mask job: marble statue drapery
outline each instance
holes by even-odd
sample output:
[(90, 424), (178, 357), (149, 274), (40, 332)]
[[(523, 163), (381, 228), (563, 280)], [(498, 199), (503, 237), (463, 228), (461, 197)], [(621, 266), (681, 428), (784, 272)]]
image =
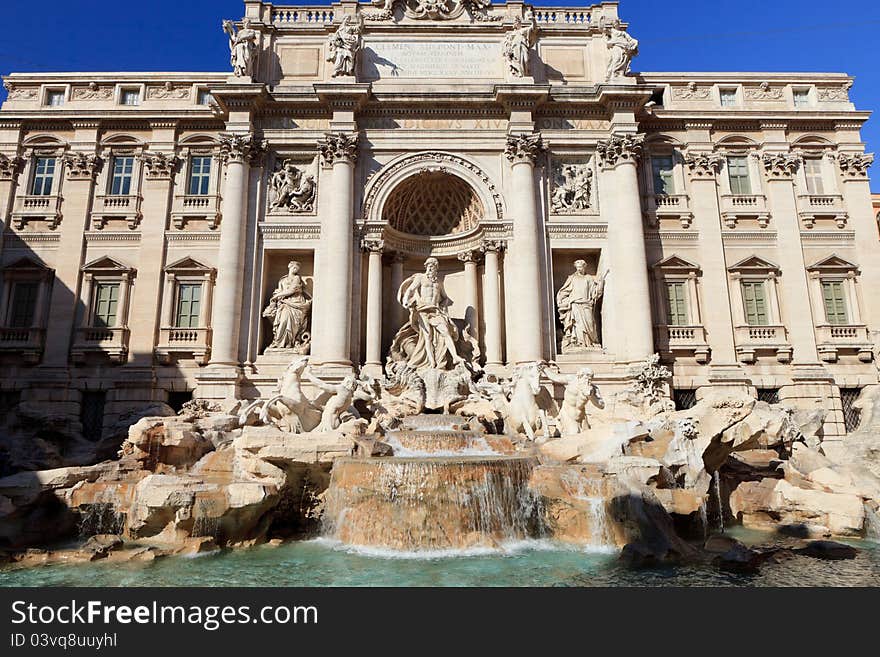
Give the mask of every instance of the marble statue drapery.
[(559, 314), (563, 327), (563, 351), (581, 349), (601, 345), (596, 309), (604, 291), (605, 277), (592, 276), (586, 273), (586, 263), (579, 259), (575, 264), (576, 271), (569, 276), (556, 295)]
[(294, 261), (289, 264), (288, 273), (280, 279), (263, 316), (273, 318), (273, 340), (269, 348), (292, 349), (299, 353), (307, 353), (310, 344), (309, 323), (312, 300), (305, 287), (304, 279), (299, 275), (300, 267), (298, 262)]

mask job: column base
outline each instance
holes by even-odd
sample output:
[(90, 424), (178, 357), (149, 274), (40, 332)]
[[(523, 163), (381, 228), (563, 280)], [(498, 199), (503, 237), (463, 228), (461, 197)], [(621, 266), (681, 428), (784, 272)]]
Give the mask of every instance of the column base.
[(225, 366), (217, 364), (200, 370), (196, 377), (197, 386), (193, 396), (195, 398), (224, 401), (236, 400), (240, 398), (242, 378), (242, 372), (239, 366)]

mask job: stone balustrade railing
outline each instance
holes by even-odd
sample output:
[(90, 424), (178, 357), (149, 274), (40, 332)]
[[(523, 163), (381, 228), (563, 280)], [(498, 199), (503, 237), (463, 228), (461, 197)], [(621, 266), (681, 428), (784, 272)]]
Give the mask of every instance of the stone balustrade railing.
[(332, 23), (334, 18), (334, 11), (326, 6), (279, 6), (271, 8), (271, 21), (273, 25), (280, 26), (304, 26), (313, 25), (317, 27)]
[(167, 364), (171, 362), (173, 356), (193, 357), (198, 362), (206, 363), (209, 357), (212, 333), (212, 329), (205, 327), (188, 328), (184, 327), (161, 327), (159, 338), (159, 344), (155, 349), (156, 356), (160, 363)]

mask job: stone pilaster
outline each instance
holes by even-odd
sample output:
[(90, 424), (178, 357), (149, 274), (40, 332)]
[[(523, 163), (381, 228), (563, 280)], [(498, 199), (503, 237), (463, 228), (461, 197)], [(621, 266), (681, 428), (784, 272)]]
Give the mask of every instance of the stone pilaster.
[(876, 293), (880, 288), (880, 260), (877, 256), (877, 224), (871, 202), (868, 169), (874, 161), (874, 154), (844, 152), (838, 154), (837, 161), (840, 168), (845, 207), (849, 215), (850, 225), (855, 232), (855, 245), (860, 274), (857, 284), (861, 290), (862, 320), (868, 327), (874, 347), (875, 354), (880, 353), (880, 296)]
[(609, 286), (609, 300), (616, 306), (614, 326), (615, 337), (614, 344), (618, 361), (632, 362), (643, 360), (654, 352), (648, 274), (637, 167), (642, 151), (642, 137), (635, 135), (612, 135), (607, 141), (598, 143), (597, 153), (606, 184), (610, 184), (613, 194), (605, 196), (612, 202), (608, 231), (608, 244), (610, 265)]
[(353, 194), (354, 168), (358, 150), (358, 139), (356, 134), (338, 132), (327, 134), (318, 145), (323, 165), (331, 170), (323, 191), (330, 196), (328, 212), (322, 219), (321, 245), (317, 257), (315, 306), (316, 324), (322, 330), (313, 332), (312, 359), (319, 364), (351, 366), (350, 349), (353, 241)]
[[(779, 264), (781, 271), (781, 294), (783, 323), (788, 331), (788, 337), (793, 349), (792, 362), (794, 366), (803, 365), (815, 366), (819, 364), (814, 326), (816, 322), (811, 309), (809, 287), (801, 243), (800, 226), (794, 182), (794, 177), (800, 165), (800, 156), (787, 152), (765, 152), (759, 157), (767, 179), (768, 195), (773, 221), (776, 227), (778, 242), (787, 246), (778, 250)], [(822, 308), (814, 311), (822, 313)]]
[(724, 253), (717, 181), (717, 175), (724, 160), (722, 155), (708, 151), (688, 151), (684, 159), (690, 182), (691, 201), (695, 226), (699, 235), (702, 296), (700, 300), (703, 308), (702, 320), (712, 347), (711, 362), (712, 368), (739, 368), (736, 358), (733, 319), (732, 315), (726, 257)]
[[(147, 368), (152, 365), (154, 346), (157, 342), (161, 304), (156, 304), (162, 290), (163, 269), (165, 264), (165, 233), (171, 198), (173, 177), (177, 160), (173, 153), (157, 152), (147, 152), (140, 157), (144, 170), (142, 190), (142, 212), (146, 220), (141, 223), (140, 253), (137, 266), (138, 280), (133, 290), (130, 317), (130, 366)], [(161, 142), (169, 148), (173, 143), (173, 126), (156, 126), (151, 145)], [(167, 304), (173, 307), (173, 299)]]
[(214, 296), (212, 324), (213, 328), (212, 351), (210, 365), (214, 367), (239, 367), (238, 338), (241, 321), (245, 231), (248, 223), (247, 206), (249, 173), (250, 163), (263, 152), (265, 146), (249, 134), (226, 134), (221, 137), (220, 158), (225, 167), (225, 179), (223, 187), (223, 205), (220, 241), (217, 265), (217, 284)]
[(58, 255), (55, 267), (55, 280), (50, 298), (45, 337), (45, 348), (42, 365), (54, 368), (66, 368), (78, 302), (77, 292), (83, 255), (83, 242), (94, 191), (94, 181), (102, 162), (94, 152), (97, 141), (98, 123), (94, 122), (76, 123), (73, 146), (78, 149), (65, 154), (64, 161), (65, 178), (60, 192), (64, 199), (61, 209), (62, 218)]
[(544, 303), (541, 257), (541, 242), (538, 237), (539, 223), (534, 175), (535, 162), (543, 149), (540, 133), (509, 135), (504, 155), (511, 162), (510, 200), (513, 234), (506, 271), (510, 279), (511, 288), (517, 291), (517, 311), (516, 321), (510, 323), (508, 329), (509, 351), (508, 357), (511, 363), (537, 362), (544, 359), (543, 322), (542, 318)]

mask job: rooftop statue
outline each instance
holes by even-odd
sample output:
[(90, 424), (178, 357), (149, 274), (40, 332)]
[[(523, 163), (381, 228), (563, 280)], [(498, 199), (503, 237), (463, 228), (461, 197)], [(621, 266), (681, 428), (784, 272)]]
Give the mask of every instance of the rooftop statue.
[(534, 15), (529, 13), (529, 23), (523, 24), (519, 17), (515, 18), (513, 27), (506, 34), (502, 47), (502, 53), (512, 75), (516, 77), (523, 77), (529, 75), (529, 63), (530, 51), (534, 44), (537, 32), (537, 27)]
[(620, 80), (630, 74), (631, 59), (638, 54), (638, 41), (621, 28), (620, 20), (616, 19), (605, 27), (606, 42), (610, 53), (608, 66), (606, 72), (606, 81)]
[(237, 77), (248, 77), (253, 75), (257, 51), (257, 32), (250, 28), (250, 19), (246, 17), (242, 20), (242, 27), (237, 32), (231, 20), (223, 20), (223, 29), (229, 35), (230, 63), (233, 69), (233, 74)]
[(356, 23), (351, 15), (346, 15), (337, 30), (330, 37), (328, 41), (328, 61), (333, 63), (333, 77), (340, 76), (354, 76), (357, 54), (363, 46), (362, 36), (363, 28), (362, 19), (359, 14)]

